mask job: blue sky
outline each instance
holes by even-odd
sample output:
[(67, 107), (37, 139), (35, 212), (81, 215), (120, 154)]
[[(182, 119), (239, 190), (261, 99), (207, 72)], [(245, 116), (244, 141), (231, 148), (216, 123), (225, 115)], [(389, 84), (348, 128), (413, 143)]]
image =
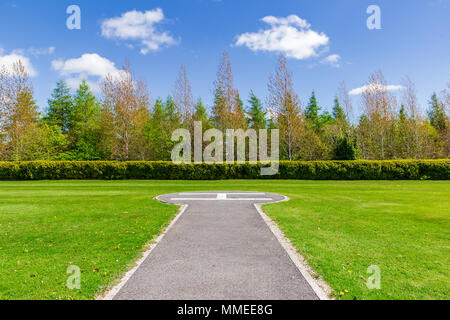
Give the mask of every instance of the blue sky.
[[(267, 82), (280, 52), (287, 53), (289, 65), (294, 75), (295, 88), (305, 105), (314, 89), (322, 107), (330, 111), (339, 83), (344, 80), (349, 90), (358, 88), (365, 84), (370, 74), (381, 68), (390, 85), (401, 85), (403, 76), (407, 75), (416, 83), (420, 103), (424, 109), (432, 92), (443, 90), (450, 78), (450, 0), (370, 0), (315, 0), (188, 0), (130, 0), (126, 1), (42, 0), (2, 0), (0, 4), (0, 63), (7, 64), (15, 57), (25, 58), (32, 75), (36, 97), (41, 109), (45, 109), (47, 100), (56, 81), (62, 78), (74, 83), (84, 76), (93, 84), (97, 83), (104, 73), (118, 69), (128, 58), (138, 78), (147, 80), (152, 99), (167, 96), (171, 91), (181, 64), (186, 65), (195, 97), (201, 96), (209, 106), (212, 101), (212, 87), (221, 54), (224, 50), (230, 52), (236, 85), (245, 101), (251, 89), (264, 101), (267, 94)], [(74, 3), (81, 8), (81, 30), (68, 30), (66, 8)], [(366, 25), (368, 5), (378, 5), (381, 10), (381, 30), (369, 30)], [(354, 94), (354, 108), (359, 108), (359, 96)], [(282, 37), (268, 42), (266, 36), (276, 35)], [(129, 26), (137, 19), (143, 19), (141, 24)]]

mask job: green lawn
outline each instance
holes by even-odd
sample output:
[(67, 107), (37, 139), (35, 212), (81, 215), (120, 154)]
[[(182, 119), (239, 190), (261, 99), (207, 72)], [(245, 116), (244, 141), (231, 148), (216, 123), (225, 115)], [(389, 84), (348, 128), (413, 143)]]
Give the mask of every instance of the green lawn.
[[(245, 181), (68, 181), (0, 182), (0, 299), (91, 299), (120, 277), (128, 267), (139, 255), (145, 245), (160, 233), (176, 214), (177, 208), (151, 200), (156, 195), (181, 191), (226, 190), (261, 191), (280, 193), (290, 197), (292, 201), (264, 206), (264, 210), (279, 223), (280, 227), (310, 264), (332, 286), (335, 295), (342, 299), (450, 299), (450, 182), (434, 181), (364, 181), (346, 182), (324, 181)], [(66, 287), (67, 269), (71, 265), (78, 265), (82, 271), (81, 290), (70, 290)], [(368, 275), (365, 271), (372, 264), (381, 268), (381, 290), (368, 290), (365, 285)]]

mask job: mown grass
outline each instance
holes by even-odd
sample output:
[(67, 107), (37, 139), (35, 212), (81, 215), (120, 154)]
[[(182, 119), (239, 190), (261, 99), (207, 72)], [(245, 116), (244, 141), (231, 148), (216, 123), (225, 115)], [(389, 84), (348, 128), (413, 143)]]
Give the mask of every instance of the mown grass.
[[(280, 186), (280, 190), (285, 189), (285, 194), (291, 198), (290, 202), (268, 206), (264, 209), (279, 225), (301, 254), (306, 257), (310, 266), (324, 278), (334, 290), (332, 294), (341, 299), (450, 299), (450, 184), (446, 182), (361, 182), (333, 182), (293, 183), (288, 191), (286, 186)], [(369, 290), (366, 285), (369, 274), (366, 269), (374, 264), (381, 269), (381, 290)]]
[[(157, 192), (157, 185), (139, 186), (132, 183), (96, 182), (72, 182), (5, 182), (0, 184), (0, 299), (92, 299), (120, 275), (132, 261), (136, 259), (146, 243), (160, 233), (169, 222), (176, 212), (177, 208), (164, 205), (151, 199)], [(80, 266), (81, 272), (81, 290), (69, 290), (65, 284), (70, 275), (65, 272), (70, 265)]]
[[(334, 295), (341, 299), (450, 299), (450, 182), (434, 181), (279, 181), (238, 180), (240, 181), (66, 181), (0, 182), (0, 299), (93, 299), (120, 277), (127, 268), (140, 254), (147, 243), (159, 234), (175, 215), (178, 208), (152, 200), (155, 195), (184, 191), (231, 190), (275, 192), (289, 196), (291, 201), (263, 206), (264, 210), (275, 220), (312, 267), (332, 286)], [(82, 272), (81, 290), (70, 290), (66, 287), (67, 269), (71, 265), (78, 265)], [(381, 270), (381, 290), (370, 290), (366, 287), (367, 267), (377, 265)]]

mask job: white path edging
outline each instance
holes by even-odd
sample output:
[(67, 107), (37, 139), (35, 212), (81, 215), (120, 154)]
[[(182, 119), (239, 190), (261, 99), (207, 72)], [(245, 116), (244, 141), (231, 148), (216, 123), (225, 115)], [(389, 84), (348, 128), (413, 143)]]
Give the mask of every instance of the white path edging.
[[(96, 298), (96, 300), (113, 300), (117, 294), (142, 264), (147, 258), (157, 245), (161, 242), (164, 237), (175, 224), (187, 209), (188, 205), (182, 205), (178, 213), (169, 225), (159, 237), (151, 243), (149, 249), (145, 251), (140, 259), (136, 263), (134, 267), (126, 273), (124, 277), (121, 279), (120, 283), (115, 286), (110, 290)], [(157, 200), (162, 201), (156, 197)]]
[[(316, 294), (320, 300), (332, 300), (331, 295), (331, 288), (322, 280), (316, 277), (316, 273), (308, 266), (305, 260), (297, 251), (290, 241), (279, 228), (277, 224), (268, 216), (264, 212), (261, 207), (261, 204), (254, 204), (255, 208), (288, 255)], [(125, 274), (118, 284), (108, 291), (98, 296), (95, 300), (112, 300), (138, 269), (154, 249), (156, 247), (184, 213), (188, 207), (188, 205), (182, 205), (178, 213), (169, 225), (157, 239), (152, 242), (148, 250), (145, 251), (140, 259), (136, 262), (134, 267)], [(288, 197), (284, 196), (284, 199), (278, 202), (290, 201)], [(156, 197), (156, 199), (164, 203), (165, 202)]]
[[(320, 300), (333, 300), (331, 297), (331, 288), (321, 279), (316, 276), (317, 275), (312, 268), (308, 266), (305, 259), (300, 255), (290, 241), (279, 228), (277, 224), (268, 216), (263, 212), (261, 204), (254, 204), (256, 209), (264, 221), (270, 229), (290, 258), (293, 262), (316, 294)], [(277, 203), (282, 202), (289, 201), (288, 197), (284, 196), (285, 198)]]

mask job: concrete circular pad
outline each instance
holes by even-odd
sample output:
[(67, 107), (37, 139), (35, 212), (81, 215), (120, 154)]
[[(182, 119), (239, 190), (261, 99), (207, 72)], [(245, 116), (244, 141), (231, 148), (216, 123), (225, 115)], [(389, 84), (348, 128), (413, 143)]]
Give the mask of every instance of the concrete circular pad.
[(213, 192), (187, 192), (171, 194), (159, 196), (156, 198), (159, 200), (166, 203), (183, 205), (184, 204), (204, 206), (202, 205), (213, 206), (221, 204), (219, 203), (212, 203), (215, 202), (226, 202), (221, 205), (231, 205), (230, 201), (235, 202), (240, 202), (237, 204), (270, 203), (278, 202), (286, 199), (285, 196), (276, 194), (257, 192), (226, 191), (225, 191), (217, 191)]
[(317, 300), (318, 296), (284, 249), (256, 209), (256, 204), (277, 202), (285, 199), (284, 196), (269, 193), (226, 191), (215, 192), (188, 192), (164, 195), (156, 198), (164, 203), (184, 205), (183, 212), (158, 244), (115, 295), (113, 299), (124, 300), (239, 300)]

